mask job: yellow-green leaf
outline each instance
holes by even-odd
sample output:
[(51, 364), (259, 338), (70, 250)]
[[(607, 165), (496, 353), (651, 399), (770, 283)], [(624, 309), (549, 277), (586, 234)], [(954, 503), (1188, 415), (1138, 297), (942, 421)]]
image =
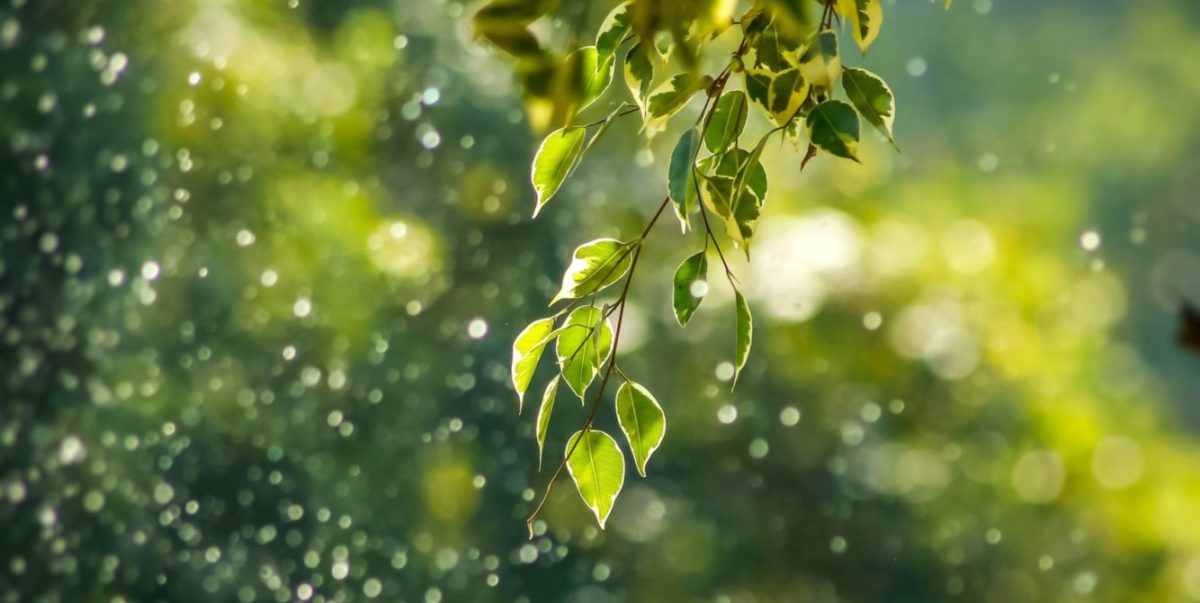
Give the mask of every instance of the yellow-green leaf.
[(583, 306), (573, 311), (567, 318), (556, 343), (556, 353), (562, 377), (581, 399), (599, 371), (602, 364), (608, 359), (613, 343), (613, 333), (608, 320), (604, 318), (602, 310), (592, 306)]
[(614, 8), (605, 18), (598, 30), (595, 47), (602, 60), (613, 56), (623, 40), (630, 30), (630, 21), (629, 8), (632, 1), (626, 1)]
[(575, 249), (572, 260), (565, 272), (560, 290), (551, 301), (551, 304), (563, 299), (574, 299), (598, 292), (619, 279), (627, 272), (630, 264), (631, 245), (611, 238), (603, 238), (586, 243)]
[(551, 132), (542, 142), (533, 160), (531, 175), (531, 180), (537, 196), (534, 217), (536, 217), (543, 207), (556, 193), (579, 160), (585, 137), (585, 128), (567, 126)]
[(574, 51), (579, 55), (580, 67), (580, 78), (578, 94), (579, 99), (576, 111), (580, 111), (589, 106), (605, 92), (609, 86), (613, 76), (615, 61), (611, 55), (601, 57), (594, 46), (587, 46)]
[(645, 466), (651, 456), (660, 445), (665, 435), (666, 423), (665, 415), (660, 405), (650, 392), (639, 384), (627, 380), (619, 389), (616, 396), (616, 412), (619, 424), (628, 441), (639, 475), (646, 477)]
[(594, 514), (602, 530), (617, 498), (623, 486), (625, 469), (624, 458), (615, 440), (605, 432), (593, 429), (586, 431), (578, 431), (568, 441), (566, 449), (568, 470), (585, 504)]
[(539, 408), (536, 420), (536, 437), (538, 448), (539, 471), (541, 469), (542, 463), (544, 445), (548, 430), (550, 420), (553, 410), (558, 386), (560, 379), (556, 376), (548, 385), (544, 392)]
[(704, 144), (709, 151), (716, 154), (721, 152), (736, 140), (744, 128), (748, 114), (747, 102), (745, 93), (741, 91), (731, 91), (722, 95), (718, 101), (704, 135)]
[(838, 0), (836, 7), (837, 11), (849, 21), (855, 41), (864, 54), (880, 32), (883, 18), (882, 5), (881, 0)]
[(651, 94), (647, 102), (647, 110), (648, 114), (647, 127), (652, 130), (658, 130), (673, 115), (685, 106), (692, 97), (702, 86), (702, 79), (690, 73), (684, 73), (677, 75), (657, 88)]
[(632, 46), (626, 55), (623, 69), (625, 82), (635, 102), (641, 110), (644, 119), (647, 113), (647, 102), (654, 77), (654, 64), (649, 53), (656, 52), (648, 45), (639, 43)]
[(513, 344), (511, 370), (511, 376), (514, 387), (519, 397), (519, 412), (523, 405), (523, 397), (529, 385), (545, 347), (554, 338), (553, 331), (554, 318), (550, 317), (537, 320), (530, 324), (518, 335)]

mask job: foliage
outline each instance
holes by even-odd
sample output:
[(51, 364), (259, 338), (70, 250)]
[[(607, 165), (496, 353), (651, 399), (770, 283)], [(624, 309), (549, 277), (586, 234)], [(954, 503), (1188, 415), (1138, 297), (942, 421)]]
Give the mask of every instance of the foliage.
[[(752, 315), (722, 250), (718, 230), (747, 256), (767, 197), (767, 177), (760, 160), (764, 149), (775, 134), (806, 150), (803, 165), (821, 153), (857, 161), (861, 116), (891, 141), (896, 104), (890, 87), (878, 76), (864, 69), (844, 68), (838, 33), (845, 26), (862, 53), (878, 38), (883, 20), (881, 0), (779, 0), (754, 2), (746, 12), (735, 16), (736, 2), (709, 0), (679, 3), (656, 0), (626, 0), (610, 10), (595, 34), (595, 46), (568, 47), (562, 60), (543, 47), (529, 27), (537, 20), (550, 16), (553, 6), (541, 0), (493, 0), (473, 15), (476, 33), (517, 60), (532, 125), (557, 127), (543, 139), (532, 163), (531, 181), (537, 195), (533, 214), (536, 218), (588, 151), (619, 117), (636, 112), (642, 117), (642, 131), (648, 138), (668, 128), (669, 121), (697, 95), (705, 99), (697, 120), (680, 135), (670, 156), (665, 197), (640, 236), (627, 242), (600, 238), (577, 247), (559, 293), (550, 301), (575, 300), (572, 304), (526, 328), (513, 345), (513, 386), (522, 398), (545, 343), (557, 336), (560, 375), (581, 398), (597, 374), (603, 377), (581, 434), (589, 435), (611, 372), (618, 371), (616, 342), (621, 334), (623, 312), (639, 254), (655, 222), (670, 203), (685, 234), (697, 212), (703, 225), (701, 249), (682, 263), (673, 278), (673, 304), (678, 323), (684, 327), (699, 305), (707, 286), (707, 252), (713, 248), (736, 295), (735, 378), (744, 370), (752, 342)], [(645, 388), (627, 381), (617, 393), (616, 409), (642, 477), (649, 454), (643, 433), (627, 426), (637, 425), (635, 407), (662, 409)], [(622, 103), (605, 118), (577, 125), (574, 118), (603, 95), (613, 79), (616, 57), (627, 44), (622, 70), (633, 105)], [(726, 33), (740, 41), (717, 75), (702, 74), (705, 55)], [(750, 113), (748, 100), (771, 128), (750, 146), (741, 140)], [(532, 538), (534, 522), (564, 465), (571, 467), (575, 446), (569, 446), (540, 503), (527, 521)], [(624, 277), (625, 286), (615, 301), (596, 307), (596, 295)], [(581, 494), (603, 527), (606, 514), (572, 470)], [(538, 416), (539, 459), (549, 413)], [(543, 408), (552, 407), (557, 378), (553, 378)], [(615, 335), (609, 334), (608, 316), (618, 313)], [(599, 485), (616, 496), (621, 484), (613, 482)], [(839, 82), (849, 104), (837, 99)], [(552, 326), (566, 314), (562, 329)], [(664, 435), (657, 433), (652, 452)]]

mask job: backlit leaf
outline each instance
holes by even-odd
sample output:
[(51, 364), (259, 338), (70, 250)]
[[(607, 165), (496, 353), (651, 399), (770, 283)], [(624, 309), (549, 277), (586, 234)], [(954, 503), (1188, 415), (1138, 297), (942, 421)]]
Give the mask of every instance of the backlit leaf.
[(650, 55), (653, 50), (642, 42), (632, 46), (626, 55), (623, 68), (625, 81), (635, 102), (641, 110), (644, 118), (647, 114), (647, 101), (654, 78), (654, 63)]
[(693, 96), (702, 86), (702, 80), (694, 75), (687, 73), (677, 75), (654, 90), (647, 101), (647, 110), (648, 114), (647, 127), (654, 130), (658, 129), (673, 115), (685, 106)]
[(651, 456), (660, 445), (665, 435), (666, 424), (665, 415), (660, 405), (650, 392), (641, 385), (627, 380), (619, 389), (616, 395), (616, 412), (619, 424), (628, 441), (639, 475), (646, 477), (645, 466)]
[(605, 432), (590, 428), (587, 432), (580, 431), (575, 433), (567, 443), (566, 451), (568, 455), (567, 468), (585, 504), (594, 514), (602, 530), (623, 485), (625, 468), (624, 458), (615, 440)]
[(612, 80), (615, 62), (611, 56), (600, 57), (595, 47), (587, 46), (574, 51), (579, 55), (580, 65), (580, 78), (578, 94), (578, 106), (576, 111), (580, 111), (589, 106), (606, 91)]
[(560, 379), (556, 376), (548, 385), (544, 392), (539, 408), (536, 420), (536, 438), (538, 449), (539, 470), (541, 469), (544, 445), (548, 430), (550, 420), (553, 410), (558, 386)]
[(603, 318), (602, 309), (591, 306), (584, 306), (574, 310), (568, 317), (556, 342), (556, 353), (562, 377), (576, 394), (582, 398), (604, 362), (608, 359), (613, 343), (613, 333), (608, 320)]
[(534, 217), (536, 217), (543, 207), (557, 192), (580, 158), (586, 132), (581, 127), (566, 127), (558, 129), (546, 136), (535, 155), (532, 166), (531, 180), (537, 196)]
[(673, 280), (673, 307), (677, 320), (682, 327), (686, 325), (700, 304), (707, 290), (706, 280), (707, 276), (707, 261), (706, 254), (702, 251), (684, 260), (676, 270)]
[(878, 35), (882, 24), (883, 16), (881, 0), (838, 0), (836, 7), (838, 12), (849, 21), (854, 38), (861, 51), (865, 53), (868, 48)]
[(523, 404), (523, 397), (529, 385), (545, 347), (553, 337), (554, 317), (538, 319), (530, 324), (518, 335), (513, 344), (511, 370), (511, 376), (514, 387), (519, 397), (519, 410)]
[(627, 1), (614, 8), (605, 18), (598, 30), (595, 46), (601, 60), (612, 57), (630, 30), (630, 20), (629, 9), (631, 2)]
[(630, 251), (631, 244), (608, 238), (602, 238), (584, 244), (575, 249), (572, 260), (565, 272), (560, 290), (550, 302), (552, 304), (563, 299), (574, 299), (600, 291), (622, 277), (628, 270), (631, 258)]

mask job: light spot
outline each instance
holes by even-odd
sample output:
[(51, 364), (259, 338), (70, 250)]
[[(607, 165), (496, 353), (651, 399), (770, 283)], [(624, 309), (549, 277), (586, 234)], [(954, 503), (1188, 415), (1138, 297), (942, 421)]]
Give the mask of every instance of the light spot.
[(488, 323), (482, 318), (475, 318), (470, 321), (467, 328), (468, 336), (472, 339), (477, 340), (483, 338), (486, 334), (488, 330)]
[(145, 280), (150, 281), (154, 281), (159, 277), (161, 270), (159, 264), (153, 261), (147, 261), (142, 265), (140, 273)]
[(1111, 489), (1121, 489), (1131, 486), (1140, 479), (1144, 468), (1143, 456), (1137, 443), (1126, 437), (1114, 436), (1103, 439), (1093, 451), (1091, 469), (1094, 477), (1103, 487)]
[(1101, 236), (1095, 230), (1088, 230), (1081, 234), (1080, 239), (1080, 246), (1086, 251), (1090, 252), (1098, 249), (1101, 243)]
[(1025, 501), (1033, 503), (1047, 503), (1056, 499), (1061, 492), (1065, 477), (1064, 465), (1060, 455), (1054, 451), (1044, 450), (1037, 450), (1024, 453), (1014, 466), (1012, 472), (1012, 484), (1018, 496)]
[(717, 412), (717, 418), (720, 423), (727, 425), (731, 424), (737, 419), (738, 413), (737, 408), (730, 404), (725, 404), (720, 407)]
[(310, 300), (302, 297), (296, 300), (293, 305), (293, 312), (296, 317), (300, 318), (304, 318), (310, 315), (312, 311), (312, 304)]
[(797, 425), (801, 418), (801, 412), (796, 408), (792, 406), (787, 406), (780, 412), (779, 419), (781, 424), (786, 427), (791, 427)]

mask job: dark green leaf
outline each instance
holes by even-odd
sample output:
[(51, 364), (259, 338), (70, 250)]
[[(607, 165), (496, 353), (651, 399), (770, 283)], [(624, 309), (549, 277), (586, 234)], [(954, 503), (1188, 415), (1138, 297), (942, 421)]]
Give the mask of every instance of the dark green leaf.
[(841, 79), (846, 96), (862, 116), (882, 133), (895, 145), (892, 132), (892, 126), (895, 115), (895, 107), (893, 93), (884, 81), (876, 75), (866, 70), (851, 68), (845, 70)]
[(807, 121), (808, 132), (811, 142), (822, 150), (837, 156), (851, 159), (858, 162), (857, 148), (860, 132), (858, 117), (853, 108), (844, 102), (835, 100), (829, 100), (816, 105), (809, 114)]
[(668, 172), (668, 193), (674, 204), (675, 210), (684, 231), (688, 229), (688, 216), (690, 209), (688, 205), (688, 195), (689, 187), (693, 186), (691, 180), (695, 157), (699, 146), (699, 131), (695, 128), (688, 128), (681, 137), (677, 143), (671, 155)]
[(707, 290), (707, 261), (705, 253), (702, 251), (684, 260), (676, 270), (673, 280), (673, 306), (677, 320), (681, 326), (686, 326), (700, 304)]
[(734, 386), (747, 361), (752, 341), (752, 318), (749, 307), (743, 295), (735, 289), (736, 322), (735, 368)]
[(745, 93), (741, 91), (731, 91), (722, 95), (715, 108), (704, 135), (704, 144), (709, 151), (715, 154), (721, 152), (730, 145), (734, 143), (744, 128), (748, 114), (747, 102)]

